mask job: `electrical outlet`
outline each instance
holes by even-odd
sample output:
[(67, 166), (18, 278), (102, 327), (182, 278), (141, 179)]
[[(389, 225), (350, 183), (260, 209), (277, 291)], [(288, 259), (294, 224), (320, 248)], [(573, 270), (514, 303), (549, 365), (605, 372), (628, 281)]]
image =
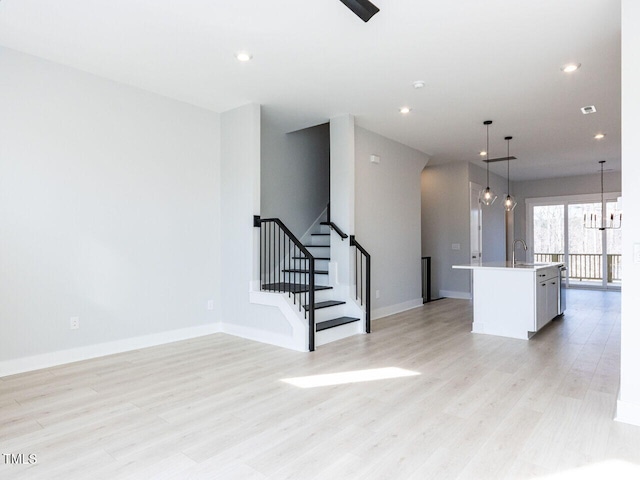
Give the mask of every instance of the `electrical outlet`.
[(451, 246), (452, 250), (456, 250), (457, 251), (461, 249), (461, 247), (460, 243), (453, 243)]
[(376, 298), (380, 298), (380, 290), (376, 290), (375, 292), (375, 296)]
[(80, 325), (79, 324), (79, 317), (71, 317), (70, 320), (70, 329), (74, 330), (75, 329), (79, 329)]
[(214, 301), (212, 300), (208, 300), (207, 305), (207, 310), (213, 310), (214, 308)]

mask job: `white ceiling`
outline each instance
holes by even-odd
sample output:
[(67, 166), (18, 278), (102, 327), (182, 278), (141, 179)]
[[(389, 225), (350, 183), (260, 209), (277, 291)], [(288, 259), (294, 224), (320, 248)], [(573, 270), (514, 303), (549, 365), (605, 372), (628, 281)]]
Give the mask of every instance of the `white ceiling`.
[[(521, 180), (599, 172), (598, 160), (607, 160), (607, 169), (620, 170), (620, 0), (373, 0), (381, 11), (365, 24), (337, 0), (1, 0), (0, 5), (0, 45), (24, 52), (219, 112), (250, 102), (260, 103), (289, 130), (307, 127), (344, 113), (354, 113), (357, 124), (432, 155), (432, 162), (472, 161), (482, 165), (478, 153), (485, 145), (484, 119), (493, 119), (490, 156), (506, 156), (505, 135), (512, 135), (511, 153), (519, 158), (511, 166), (512, 179)], [(253, 61), (243, 64), (236, 61), (233, 54), (241, 49), (253, 53)], [(561, 65), (579, 61), (583, 66), (571, 76), (560, 71)], [(598, 113), (583, 116), (579, 107), (595, 104)], [(397, 111), (403, 104), (412, 107), (412, 113), (403, 116)], [(494, 164), (491, 169), (504, 176), (506, 164)], [(425, 80), (426, 88), (415, 90), (413, 80)], [(594, 141), (594, 133), (607, 133), (603, 141)]]

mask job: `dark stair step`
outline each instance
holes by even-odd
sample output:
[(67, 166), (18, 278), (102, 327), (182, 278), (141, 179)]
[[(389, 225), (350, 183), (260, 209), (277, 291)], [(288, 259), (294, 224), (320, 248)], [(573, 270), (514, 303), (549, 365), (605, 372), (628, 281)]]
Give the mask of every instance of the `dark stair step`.
[[(275, 283), (267, 284), (262, 285), (262, 290), (265, 291), (281, 292), (300, 293), (304, 293), (309, 291), (309, 286), (304, 284), (281, 282)], [(316, 285), (313, 291), (326, 290), (331, 289), (334, 287), (321, 285)]]
[[(307, 269), (283, 269), (282, 272), (289, 273), (297, 273), (308, 274), (311, 272)], [(322, 275), (328, 275), (328, 271), (321, 270), (317, 270), (316, 269), (315, 274)]]
[(359, 318), (349, 317), (340, 317), (322, 322), (319, 322), (316, 326), (316, 332), (343, 325), (350, 323), (359, 321)]
[[(306, 257), (301, 257), (295, 256), (291, 258), (295, 260), (308, 260), (308, 258)], [(330, 257), (314, 257), (316, 256), (312, 257), (316, 260), (330, 260)]]
[(313, 248), (330, 248), (330, 245), (304, 245), (306, 249)]
[[(319, 309), (326, 308), (334, 306), (346, 304), (346, 302), (344, 301), (328, 300), (330, 301), (325, 301), (317, 303), (314, 304), (316, 310)], [(304, 305), (304, 308), (307, 312), (309, 309), (309, 305)]]
[(330, 236), (330, 233), (313, 233), (310, 235), (315, 236)]

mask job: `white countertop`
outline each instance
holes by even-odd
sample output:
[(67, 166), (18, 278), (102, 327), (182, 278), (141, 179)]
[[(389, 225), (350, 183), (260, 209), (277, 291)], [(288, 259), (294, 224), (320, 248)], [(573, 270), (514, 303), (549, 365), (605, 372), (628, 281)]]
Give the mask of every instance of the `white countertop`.
[(473, 264), (453, 265), (452, 268), (457, 269), (466, 269), (470, 270), (481, 269), (497, 269), (519, 271), (533, 271), (550, 267), (559, 267), (565, 264), (562, 262), (538, 263), (531, 263), (517, 262), (515, 267), (510, 261), (501, 261), (499, 262), (484, 262), (477, 264)]

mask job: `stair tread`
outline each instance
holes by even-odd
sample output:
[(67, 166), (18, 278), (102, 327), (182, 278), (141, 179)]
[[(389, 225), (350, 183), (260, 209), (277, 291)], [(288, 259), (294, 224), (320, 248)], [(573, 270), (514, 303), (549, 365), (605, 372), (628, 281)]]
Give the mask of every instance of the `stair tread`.
[[(312, 257), (316, 260), (330, 260), (330, 257), (314, 257), (316, 256)], [(308, 260), (307, 257), (299, 257), (295, 256), (291, 258), (295, 260)]]
[[(308, 274), (310, 271), (307, 269), (283, 269), (282, 272), (291, 273), (304, 273)], [(329, 272), (324, 270), (315, 270), (315, 274), (324, 275), (328, 275)]]
[[(346, 304), (346, 301), (330, 300), (326, 301), (315, 303), (315, 310), (319, 309), (326, 308), (334, 306)], [(304, 309), (308, 311), (309, 309), (309, 305), (304, 305)]]
[(310, 235), (315, 236), (330, 236), (330, 233), (313, 233)]
[(339, 317), (337, 318), (317, 323), (316, 326), (316, 332), (343, 325), (350, 323), (359, 321), (360, 319), (352, 317)]
[[(305, 284), (290, 283), (284, 282), (275, 283), (267, 284), (262, 285), (262, 290), (265, 291), (287, 292), (294, 293), (303, 293), (309, 291), (309, 286)], [(316, 285), (314, 291), (333, 289), (332, 288), (334, 287), (322, 285)]]
[(330, 248), (330, 245), (304, 245), (306, 249), (311, 248)]

